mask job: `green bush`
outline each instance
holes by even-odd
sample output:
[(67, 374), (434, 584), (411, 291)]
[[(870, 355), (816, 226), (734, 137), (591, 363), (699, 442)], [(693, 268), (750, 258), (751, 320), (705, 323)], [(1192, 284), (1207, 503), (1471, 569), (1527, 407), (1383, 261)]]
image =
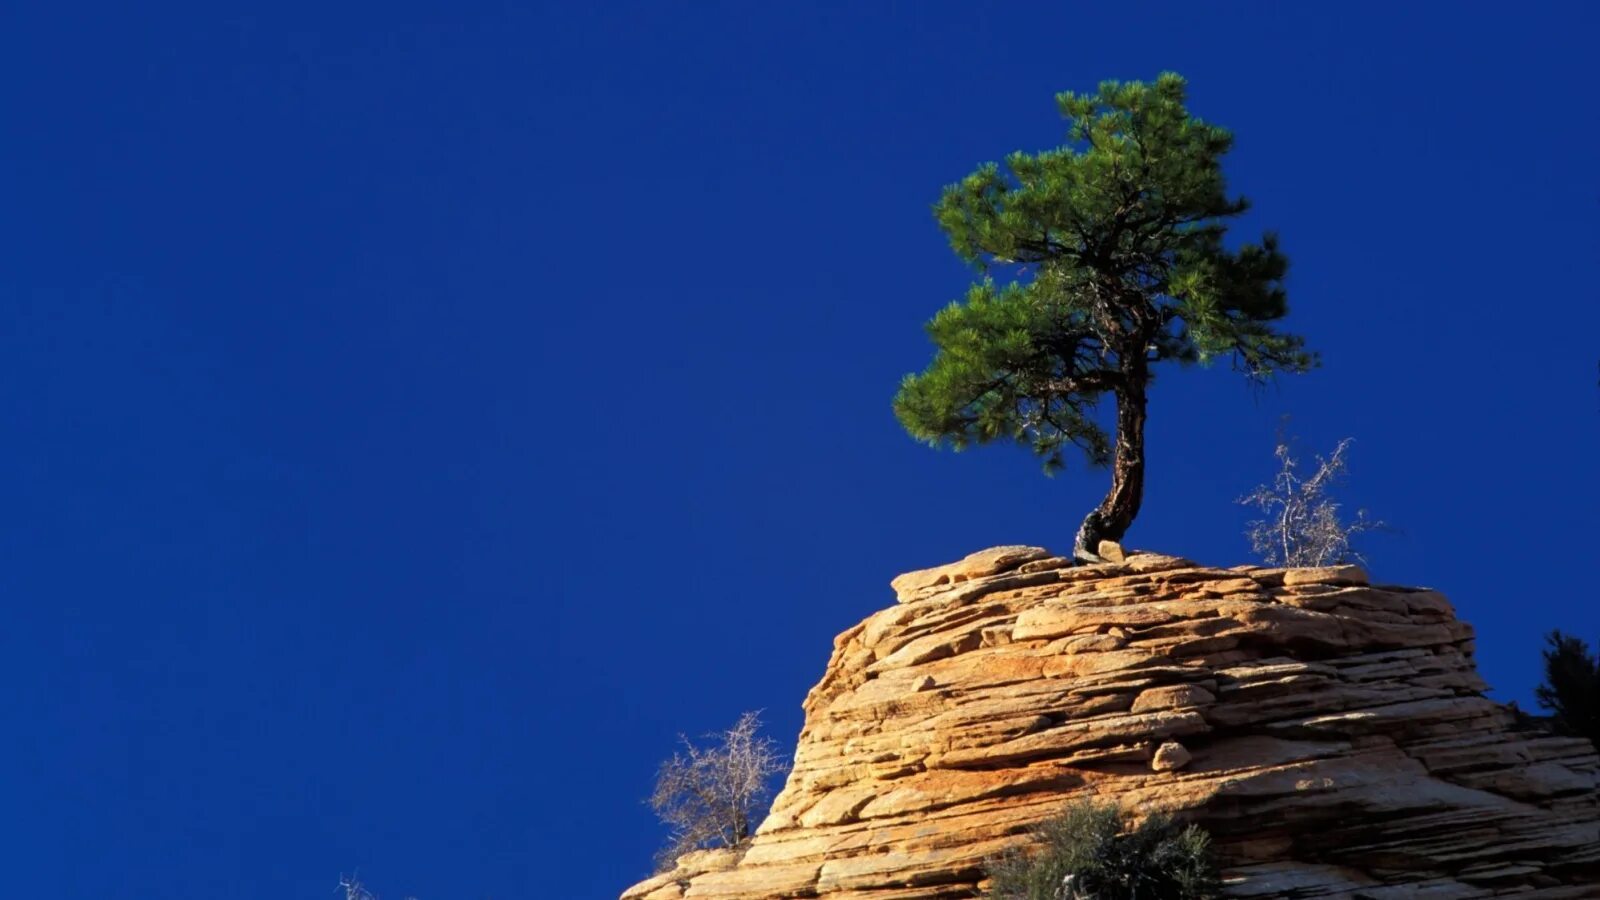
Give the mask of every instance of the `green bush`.
[(1037, 846), (1030, 850), (1016, 849), (990, 862), (988, 872), (991, 878), (990, 900), (1205, 900), (1216, 896), (1220, 886), (1207, 832), (1196, 825), (1183, 826), (1163, 814), (1149, 817), (1133, 827), (1120, 808), (1084, 802), (1071, 806), (1060, 816), (1045, 822), (1036, 829)]
[(1559, 733), (1588, 738), (1600, 751), (1600, 657), (1593, 653), (1587, 643), (1578, 637), (1567, 635), (1557, 630), (1547, 636), (1548, 647), (1543, 654), (1546, 680), (1535, 689), (1539, 705), (1551, 714), (1551, 723)]

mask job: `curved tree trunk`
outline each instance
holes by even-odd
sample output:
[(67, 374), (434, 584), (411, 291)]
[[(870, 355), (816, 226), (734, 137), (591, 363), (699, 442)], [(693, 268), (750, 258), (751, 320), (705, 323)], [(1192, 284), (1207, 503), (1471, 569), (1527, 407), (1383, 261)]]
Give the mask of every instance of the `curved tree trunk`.
[(1148, 378), (1148, 362), (1142, 351), (1124, 354), (1125, 363), (1122, 381), (1115, 393), (1117, 408), (1116, 442), (1111, 487), (1102, 503), (1086, 517), (1077, 534), (1073, 554), (1076, 559), (1086, 562), (1100, 562), (1099, 543), (1103, 540), (1121, 541), (1137, 516), (1141, 506), (1144, 483), (1145, 455), (1144, 431), (1146, 415), (1146, 390)]
[(1140, 511), (1144, 484), (1145, 462), (1146, 379), (1147, 365), (1141, 356), (1129, 372), (1124, 387), (1117, 392), (1117, 429), (1111, 488), (1097, 510), (1102, 539), (1121, 541)]

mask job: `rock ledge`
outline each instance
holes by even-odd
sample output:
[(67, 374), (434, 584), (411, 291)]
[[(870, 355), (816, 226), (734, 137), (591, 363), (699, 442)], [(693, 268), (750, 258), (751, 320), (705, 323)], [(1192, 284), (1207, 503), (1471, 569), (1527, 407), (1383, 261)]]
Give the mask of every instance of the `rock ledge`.
[(622, 900), (826, 898), (830, 900), (957, 900), (981, 888), (982, 862), (1068, 802), (1092, 796), (1140, 811), (1173, 810), (1210, 827), (1227, 867), (1230, 894), (1239, 897), (1481, 898), (1511, 894), (1555, 898), (1600, 897), (1600, 761), (1586, 742), (1517, 729), (1512, 714), (1486, 698), (1472, 662), (1472, 634), (1442, 595), (1429, 590), (1369, 585), (1360, 569), (1215, 569), (1156, 554), (1130, 553), (1122, 563), (1077, 567), (1040, 547), (999, 547), (893, 580), (898, 602), (838, 636), (826, 673), (807, 697), (794, 770), (744, 857), (690, 855), (678, 870), (629, 888)]

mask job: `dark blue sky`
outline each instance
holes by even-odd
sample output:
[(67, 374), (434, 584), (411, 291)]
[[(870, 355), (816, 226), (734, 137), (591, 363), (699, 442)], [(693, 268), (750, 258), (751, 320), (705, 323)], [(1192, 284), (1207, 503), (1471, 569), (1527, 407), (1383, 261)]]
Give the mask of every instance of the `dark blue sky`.
[(1152, 394), (1148, 501), (1129, 543), (1223, 565), (1248, 561), (1236, 497), (1270, 474), (1272, 435), (1285, 412), (1310, 450), (1355, 437), (1349, 498), (1403, 529), (1368, 544), (1376, 578), (1442, 587), (1479, 630), (1481, 668), (1502, 699), (1530, 700), (1542, 632), (1554, 627), (1600, 637), (1592, 548), (1600, 534), (1597, 112), (1592, 4), (983, 4), (979, 3), (87, 4), (24, 2), (0, 11), (0, 405), (1, 691), (0, 895), (110, 900), (319, 898), (355, 866), (388, 899), (609, 898), (645, 872), (660, 833), (641, 802), (677, 731), (700, 734), (758, 707), (786, 745), (835, 634), (891, 600), (889, 577), (996, 543), (1066, 546), (1107, 477), (1076, 467), (1048, 482), (1021, 450), (934, 453), (901, 434), (887, 402), (900, 376), (929, 358), (920, 324), (968, 282), (927, 212), (939, 189), (986, 159), (1059, 142), (1053, 93), (1175, 68), (1192, 80), (1192, 110), (1237, 132), (1231, 182), (1257, 204), (1244, 228), (1278, 227), (1291, 258), (1292, 322), (1325, 357), (1317, 372), (1256, 393), (1223, 367), (1163, 373)]

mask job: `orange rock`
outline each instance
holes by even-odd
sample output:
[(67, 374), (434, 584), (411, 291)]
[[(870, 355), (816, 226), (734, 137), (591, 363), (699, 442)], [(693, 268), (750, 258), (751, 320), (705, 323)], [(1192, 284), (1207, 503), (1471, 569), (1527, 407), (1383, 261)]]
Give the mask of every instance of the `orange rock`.
[(1108, 563), (1121, 563), (1125, 561), (1125, 552), (1123, 547), (1117, 542), (1109, 540), (1103, 540), (1099, 542), (1097, 550), (1100, 557)]
[(1515, 729), (1512, 714), (1486, 698), (1471, 660), (1472, 632), (1435, 591), (1370, 586), (1360, 569), (1210, 569), (1173, 557), (1131, 552), (1122, 563), (1076, 567), (1040, 548), (1003, 546), (894, 580), (899, 603), (839, 635), (826, 671), (805, 700), (806, 719), (789, 779), (744, 857), (695, 860), (628, 890), (623, 900), (953, 900), (972, 897), (983, 879), (983, 863), (1075, 799), (1114, 801), (1138, 813), (1169, 810), (1208, 826), (1227, 869), (1230, 895), (1241, 897), (1487, 897), (1513, 893), (1572, 898), (1600, 895), (1600, 761), (1586, 742)]
[(1043, 548), (1017, 545), (996, 547), (974, 553), (957, 562), (933, 568), (905, 573), (892, 580), (891, 585), (902, 602), (916, 598), (938, 588), (1017, 569), (1024, 564), (1049, 558), (1051, 554)]
[(1154, 753), (1151, 762), (1152, 770), (1160, 772), (1177, 770), (1188, 764), (1192, 760), (1192, 755), (1181, 743), (1170, 741), (1161, 744)]

